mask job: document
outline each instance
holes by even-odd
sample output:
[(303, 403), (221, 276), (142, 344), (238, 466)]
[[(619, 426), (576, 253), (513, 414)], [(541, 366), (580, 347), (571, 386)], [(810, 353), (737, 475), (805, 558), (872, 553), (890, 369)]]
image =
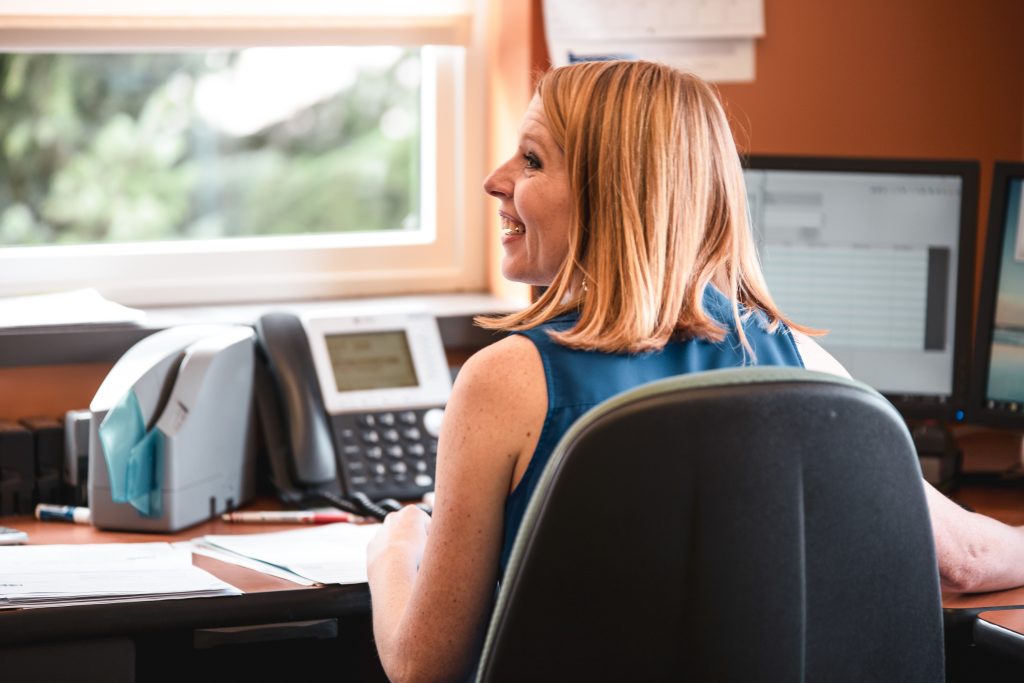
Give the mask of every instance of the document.
[(325, 584), (349, 584), (366, 582), (366, 547), (381, 526), (375, 524), (335, 523), (285, 531), (252, 534), (208, 535), (192, 541), (196, 552), (219, 551), (214, 558), (253, 568), (306, 585), (310, 582)]
[(244, 556), (207, 544), (200, 539), (183, 543), (189, 547), (189, 551), (196, 555), (200, 555), (224, 562), (236, 565), (305, 586), (316, 585), (315, 581), (300, 576), (286, 569)]
[(191, 554), (187, 548), (176, 548), (165, 542), (115, 544), (79, 544), (0, 547), (0, 609), (41, 607), (234, 595), (240, 595), (241, 591), (191, 564)]
[(144, 311), (127, 307), (107, 299), (94, 289), (82, 289), (71, 291), (18, 297), (0, 298), (0, 328), (26, 328), (48, 326), (90, 325), (120, 323), (139, 324), (147, 317)]
[(755, 39), (765, 34), (764, 0), (544, 0), (543, 11), (550, 57), (555, 67), (580, 61), (614, 59), (642, 59), (661, 62), (696, 74), (707, 80), (719, 82), (746, 82), (755, 79)]

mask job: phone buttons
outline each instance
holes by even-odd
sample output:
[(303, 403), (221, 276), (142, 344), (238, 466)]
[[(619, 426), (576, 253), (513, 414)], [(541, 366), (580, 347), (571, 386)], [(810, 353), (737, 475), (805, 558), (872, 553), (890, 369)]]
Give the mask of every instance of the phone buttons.
[(337, 452), (344, 465), (346, 474), (353, 489), (374, 497), (388, 496), (408, 500), (421, 495), (423, 491), (433, 488), (438, 433), (443, 415), (442, 408), (389, 409), (385, 407), (376, 412), (345, 413), (332, 416)]
[(423, 425), (428, 434), (433, 437), (437, 437), (439, 433), (442, 419), (443, 417), (443, 410), (439, 408), (433, 408), (426, 411), (423, 416)]

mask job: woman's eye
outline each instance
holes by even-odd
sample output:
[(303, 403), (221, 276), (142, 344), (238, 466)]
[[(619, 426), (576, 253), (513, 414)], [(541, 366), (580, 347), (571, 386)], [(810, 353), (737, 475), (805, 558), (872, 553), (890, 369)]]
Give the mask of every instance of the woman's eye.
[(540, 169), (541, 165), (539, 159), (535, 155), (531, 153), (523, 154), (523, 157), (526, 163), (526, 167), (530, 169)]

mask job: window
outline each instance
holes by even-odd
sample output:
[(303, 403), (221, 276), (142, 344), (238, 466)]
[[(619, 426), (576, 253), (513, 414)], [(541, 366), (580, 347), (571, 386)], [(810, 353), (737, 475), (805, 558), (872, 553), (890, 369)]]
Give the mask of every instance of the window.
[[(346, 2), (289, 4), (280, 15), (213, 16), (231, 2), (205, 11), (193, 2), (172, 3), (170, 17), (146, 5), (147, 16), (84, 15), (72, 2), (36, 2), (22, 14), (0, 9), (0, 37), (10, 52), (0, 55), (0, 296), (90, 286), (125, 304), (152, 305), (483, 289), (482, 161), (468, 150), (483, 148), (479, 79), (470, 64), (473, 46), (468, 15), (437, 8), (454, 3), (415, 3), (416, 13), (401, 9), (409, 3), (391, 2), (367, 16)], [(131, 3), (116, 10), (135, 12)]]
[(329, 46), (260, 48), (182, 53), (28, 53), (0, 55), (0, 246), (83, 244), (279, 235), (424, 230), (419, 209), (421, 71), (436, 68), (427, 48)]

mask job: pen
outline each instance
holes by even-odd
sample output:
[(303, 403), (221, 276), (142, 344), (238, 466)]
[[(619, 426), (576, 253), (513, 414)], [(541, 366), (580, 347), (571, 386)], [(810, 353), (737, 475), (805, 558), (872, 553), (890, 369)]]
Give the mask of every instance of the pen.
[(360, 522), (365, 521), (363, 517), (344, 512), (284, 511), (236, 511), (222, 514), (222, 519), (227, 522), (283, 523), (300, 523), (319, 524), (341, 522)]
[(40, 520), (54, 520), (67, 521), (82, 524), (91, 524), (91, 513), (89, 508), (72, 506), (45, 504), (36, 504), (35, 511), (35, 517)]

